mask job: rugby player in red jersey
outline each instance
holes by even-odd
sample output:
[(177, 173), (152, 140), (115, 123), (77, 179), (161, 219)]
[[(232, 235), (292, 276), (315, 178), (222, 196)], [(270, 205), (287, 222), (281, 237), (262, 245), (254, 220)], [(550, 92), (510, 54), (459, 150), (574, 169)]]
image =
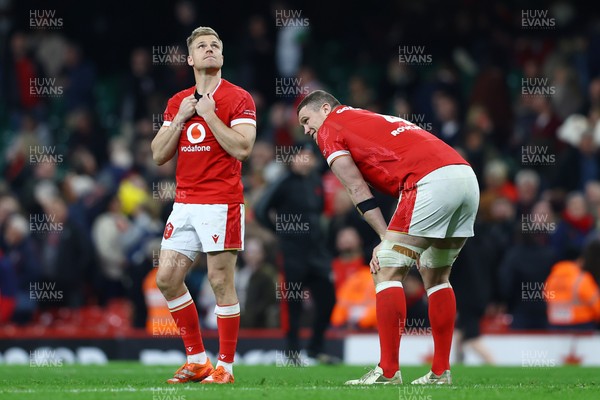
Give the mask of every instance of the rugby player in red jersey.
[[(182, 336), (188, 360), (167, 383), (197, 382), (208, 383), (234, 383), (233, 364), (239, 328), (240, 309), (234, 285), (234, 270), (238, 251), (243, 249), (244, 225), (244, 204), (241, 176), (241, 162), (250, 155), (256, 136), (256, 114), (255, 105), (249, 93), (220, 77), (223, 60), (223, 44), (216, 31), (208, 27), (197, 27), (187, 39), (188, 54), (187, 63), (194, 70), (195, 85), (176, 94), (169, 99), (164, 115), (164, 123), (151, 144), (154, 161), (160, 166), (177, 155), (175, 203), (164, 230), (156, 280)], [(208, 277), (217, 301), (216, 309), (219, 337), (219, 353), (215, 369), (206, 355), (200, 331), (198, 313), (191, 295), (184, 283), (184, 279), (199, 251), (207, 254)]]
[[(456, 301), (449, 279), (451, 267), (468, 237), (473, 237), (473, 227), (479, 203), (478, 183), (472, 168), (457, 152), (441, 140), (418, 126), (398, 117), (383, 115), (342, 105), (330, 94), (320, 90), (309, 93), (297, 107), (299, 123), (304, 127), (304, 132), (315, 140), (331, 169), (345, 187), (357, 208), (383, 241), (374, 249), (370, 266), (376, 287), (376, 310), (380, 343), (380, 363), (360, 379), (349, 380), (345, 384), (402, 384), (399, 362), (400, 340), (406, 317), (406, 303), (402, 282), (411, 266), (417, 265), (427, 291), (429, 303), (429, 316), (434, 344), (434, 355), (431, 371), (421, 378), (414, 380), (412, 384), (452, 384), (449, 361), (456, 310)], [(400, 200), (388, 226), (374, 199), (369, 185)]]

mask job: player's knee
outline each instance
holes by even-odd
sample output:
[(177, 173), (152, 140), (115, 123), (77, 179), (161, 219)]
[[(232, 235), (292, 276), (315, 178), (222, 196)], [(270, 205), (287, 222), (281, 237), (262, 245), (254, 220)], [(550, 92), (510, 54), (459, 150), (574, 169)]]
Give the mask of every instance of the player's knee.
[(419, 263), (420, 267), (429, 268), (436, 268), (451, 267), (460, 253), (461, 248), (455, 249), (442, 249), (431, 246), (421, 254)]
[(156, 275), (156, 279), (155, 279), (157, 286), (161, 292), (165, 292), (170, 290), (173, 286), (173, 282), (172, 278), (169, 274), (165, 273), (160, 269), (159, 269)]
[(213, 270), (208, 272), (208, 279), (212, 289), (215, 294), (220, 293), (224, 293), (228, 287), (231, 283), (228, 278), (224, 271), (218, 270)]
[(223, 287), (225, 284), (225, 279), (223, 275), (222, 274), (214, 273), (209, 273), (208, 275), (208, 279), (210, 284), (213, 289)]
[(395, 268), (412, 267), (420, 256), (424, 249), (417, 247), (402, 243), (394, 242), (387, 240), (383, 240), (382, 244), (376, 255), (381, 268)]

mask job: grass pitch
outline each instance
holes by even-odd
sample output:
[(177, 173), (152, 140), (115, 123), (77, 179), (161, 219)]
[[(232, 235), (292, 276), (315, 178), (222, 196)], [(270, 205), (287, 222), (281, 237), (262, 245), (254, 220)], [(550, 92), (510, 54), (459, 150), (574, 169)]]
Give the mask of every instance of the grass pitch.
[(460, 399), (525, 399), (529, 400), (570, 399), (600, 399), (600, 368), (572, 367), (529, 368), (513, 367), (474, 367), (456, 366), (452, 368), (454, 382), (452, 386), (429, 387), (413, 386), (408, 383), (428, 372), (428, 367), (402, 367), (404, 384), (397, 386), (374, 386), (350, 387), (342, 385), (345, 380), (361, 376), (366, 370), (362, 367), (339, 366), (291, 367), (261, 366), (235, 366), (236, 383), (232, 385), (203, 385), (199, 384), (167, 385), (163, 381), (172, 376), (177, 366), (144, 366), (135, 362), (113, 362), (103, 366), (73, 365), (37, 367), (0, 365), (0, 399), (68, 400), (109, 399), (130, 400), (265, 399), (341, 399), (345, 400), (358, 399), (433, 400)]

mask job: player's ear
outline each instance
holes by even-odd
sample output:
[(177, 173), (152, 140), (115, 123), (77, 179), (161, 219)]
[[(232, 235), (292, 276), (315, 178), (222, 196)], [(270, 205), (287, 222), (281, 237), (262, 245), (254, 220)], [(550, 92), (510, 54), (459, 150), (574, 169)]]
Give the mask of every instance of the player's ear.
[(188, 55), (187, 58), (187, 62), (189, 66), (193, 66), (194, 64), (193, 59), (191, 55)]
[(321, 110), (325, 113), (323, 114), (328, 115), (330, 113), (331, 109), (331, 105), (327, 103), (325, 103), (321, 106)]

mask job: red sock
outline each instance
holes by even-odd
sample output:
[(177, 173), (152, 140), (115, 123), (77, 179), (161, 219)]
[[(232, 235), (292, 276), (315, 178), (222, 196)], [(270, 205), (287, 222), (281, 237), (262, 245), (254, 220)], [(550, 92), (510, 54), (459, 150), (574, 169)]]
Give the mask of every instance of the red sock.
[(219, 352), (218, 361), (229, 363), (233, 363), (236, 349), (240, 322), (240, 310), (239, 303), (231, 305), (221, 306), (217, 305), (215, 308), (215, 313), (217, 316), (217, 323), (219, 335)]
[(169, 309), (182, 337), (187, 355), (192, 355), (201, 353), (205, 351), (201, 335), (198, 314), (194, 302), (188, 290), (186, 293), (174, 299), (167, 301)]
[(453, 289), (449, 283), (443, 283), (427, 290), (429, 301), (428, 311), (434, 344), (434, 356), (431, 370), (434, 374), (439, 375), (445, 371), (450, 369), (450, 361), (449, 361), (453, 335), (456, 312), (456, 301)]
[(401, 334), (401, 326), (403, 326), (406, 316), (406, 301), (404, 291), (401, 282), (397, 281), (380, 282), (376, 287), (376, 312), (380, 346), (380, 361), (379, 366), (383, 369), (385, 377), (390, 378), (399, 370), (399, 353)]

